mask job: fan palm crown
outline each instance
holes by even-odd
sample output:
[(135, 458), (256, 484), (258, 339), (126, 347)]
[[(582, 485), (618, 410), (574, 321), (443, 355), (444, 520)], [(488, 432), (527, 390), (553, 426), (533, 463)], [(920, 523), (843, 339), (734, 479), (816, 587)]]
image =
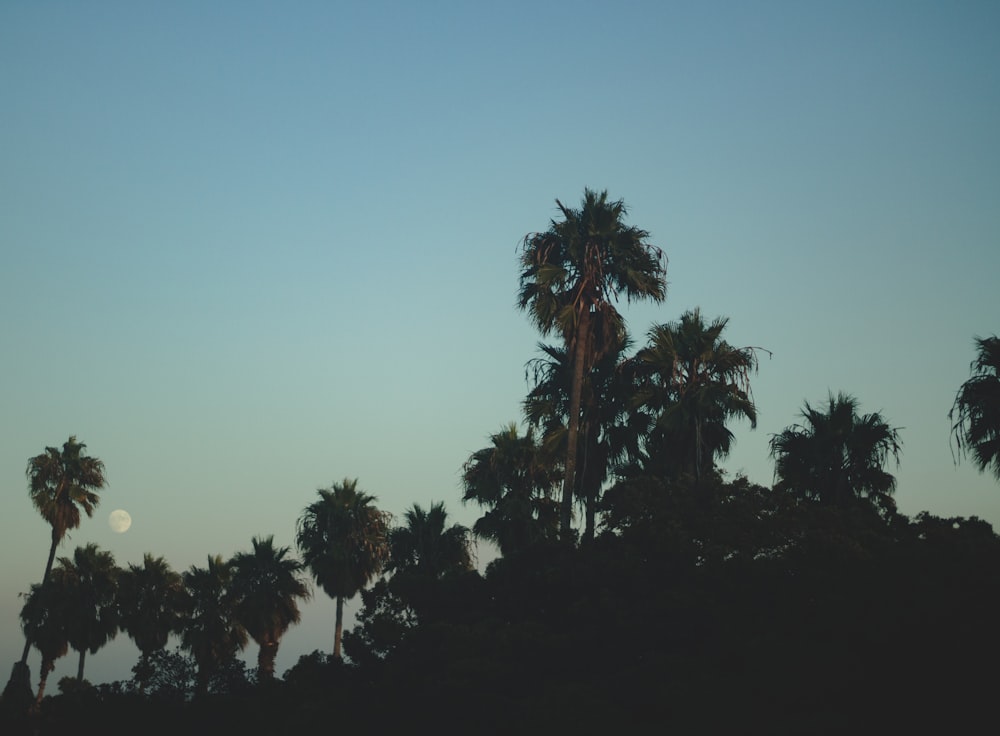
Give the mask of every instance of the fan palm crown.
[(901, 446), (898, 428), (891, 428), (879, 412), (858, 415), (858, 400), (847, 394), (830, 395), (825, 410), (813, 407), (807, 401), (801, 415), (805, 423), (791, 426), (770, 438), (770, 453), (775, 459), (775, 474), (783, 487), (800, 496), (830, 505), (845, 506), (860, 499), (866, 499), (884, 514), (890, 514), (896, 509), (892, 496), (896, 483), (895, 477), (884, 469), (891, 458), (898, 464)]
[(198, 665), (197, 688), (199, 694), (206, 694), (210, 677), (247, 645), (247, 632), (235, 615), (235, 599), (231, 588), (232, 576), (232, 565), (220, 556), (208, 556), (205, 568), (193, 566), (182, 575), (185, 588), (187, 615), (181, 637), (181, 647), (191, 653)]
[(473, 565), (469, 542), (470, 530), (460, 524), (447, 525), (447, 514), (443, 502), (432, 503), (428, 510), (424, 510), (419, 504), (415, 504), (404, 513), (404, 525), (391, 529), (389, 539), (391, 555), (387, 570), (391, 572), (410, 570), (436, 578), (450, 571), (472, 569)]
[(729, 321), (721, 316), (706, 324), (699, 308), (684, 313), (678, 321), (653, 326), (649, 332), (649, 345), (638, 352), (634, 361), (640, 385), (634, 401), (653, 417), (654, 425), (647, 451), (654, 460), (659, 456), (676, 469), (692, 473), (696, 480), (713, 465), (714, 459), (727, 456), (735, 438), (726, 425), (733, 419), (742, 418), (748, 420), (752, 428), (756, 427), (757, 413), (750, 386), (750, 376), (757, 368), (756, 348), (732, 346), (721, 337)]
[(118, 594), (121, 629), (131, 638), (140, 652), (141, 662), (137, 670), (140, 689), (144, 689), (146, 680), (151, 673), (150, 658), (156, 652), (164, 649), (171, 634), (180, 633), (183, 627), (186, 600), (182, 576), (172, 569), (164, 558), (145, 553), (142, 565), (129, 564), (119, 575)]
[(959, 455), (971, 453), (974, 462), (982, 473), (988, 470), (1000, 481), (1000, 338), (995, 335), (985, 338), (976, 338), (977, 356), (969, 368), (973, 375), (960, 387), (948, 417), (953, 421), (952, 437)]
[(490, 437), (491, 445), (474, 452), (463, 467), (464, 502), (474, 501), (488, 510), (472, 527), (477, 537), (495, 542), (505, 556), (521, 551), (538, 542), (553, 538), (557, 526), (558, 510), (550, 495), (558, 477), (530, 426), (524, 435), (520, 434), (516, 425), (512, 423)]
[(57, 580), (74, 613), (67, 623), (68, 644), (79, 653), (77, 680), (83, 680), (86, 653), (95, 653), (114, 637), (119, 628), (118, 597), (117, 581), (120, 571), (116, 566), (112, 552), (100, 550), (96, 544), (91, 543), (75, 549), (72, 558), (62, 557), (52, 574), (53, 580)]
[(61, 449), (46, 447), (45, 452), (29, 460), (26, 472), (29, 484), (29, 494), (35, 507), (52, 529), (50, 553), (43, 577), (43, 585), (53, 565), (56, 549), (68, 530), (79, 527), (81, 519), (81, 510), (90, 518), (99, 503), (98, 491), (106, 485), (105, 468), (102, 460), (85, 455), (86, 445), (77, 441), (75, 436), (71, 436)]

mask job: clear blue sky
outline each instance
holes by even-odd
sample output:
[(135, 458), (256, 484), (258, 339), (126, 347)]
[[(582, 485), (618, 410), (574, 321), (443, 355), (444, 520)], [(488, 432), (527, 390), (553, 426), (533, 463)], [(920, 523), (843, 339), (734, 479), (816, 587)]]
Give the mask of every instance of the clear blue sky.
[[(951, 459), (947, 411), (974, 355), (972, 337), (1000, 332), (1000, 6), (993, 2), (911, 2), (573, 2), (169, 3), (4, 2), (0, 7), (0, 168), (0, 665), (4, 678), (21, 649), (17, 594), (42, 577), (49, 530), (27, 500), (26, 459), (74, 434), (106, 463), (110, 483), (96, 517), (71, 534), (60, 554), (93, 540), (125, 565), (152, 551), (180, 569), (249, 547), (254, 534), (292, 545), (295, 520), (319, 487), (353, 476), (398, 518), (411, 503), (444, 500), (456, 521), (472, 524), (478, 509), (460, 505), (460, 465), (504, 423), (517, 419), (537, 336), (515, 305), (518, 242), (555, 216), (554, 198), (576, 205), (586, 185), (627, 200), (632, 218), (669, 257), (668, 301), (626, 310), (637, 343), (652, 323), (673, 320), (689, 307), (730, 317), (729, 340), (771, 349), (754, 384), (761, 419), (755, 433), (742, 426), (728, 469), (769, 484), (768, 437), (794, 422), (801, 405), (842, 389), (904, 429), (897, 502), (907, 514), (976, 515), (1000, 526), (1000, 484)], [(281, 645), (279, 673), (312, 649), (332, 649), (334, 607), (320, 594)], [(127, 677), (137, 652), (125, 636), (86, 662), (92, 681)], [(105, 521), (115, 507), (133, 514), (132, 530), (114, 536)], [(59, 662), (52, 681), (76, 671), (72, 654)]]

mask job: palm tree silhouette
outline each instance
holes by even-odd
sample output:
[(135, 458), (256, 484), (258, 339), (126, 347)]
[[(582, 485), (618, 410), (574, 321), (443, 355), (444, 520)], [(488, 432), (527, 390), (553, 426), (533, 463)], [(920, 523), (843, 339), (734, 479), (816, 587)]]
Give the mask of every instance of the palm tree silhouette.
[(716, 459), (726, 457), (735, 438), (726, 425), (731, 419), (744, 418), (755, 428), (757, 416), (748, 378), (757, 368), (756, 348), (732, 346), (720, 337), (728, 323), (728, 318), (718, 318), (707, 324), (697, 308), (683, 314), (677, 322), (655, 325), (649, 332), (649, 345), (638, 352), (634, 360), (639, 384), (635, 402), (651, 415), (653, 423), (647, 445), (649, 459), (660, 474), (673, 475), (684, 472), (691, 473), (698, 484), (703, 474), (712, 468)]
[[(75, 436), (71, 436), (61, 449), (46, 446), (45, 452), (29, 460), (26, 472), (29, 484), (29, 494), (33, 504), (51, 528), (51, 544), (42, 581), (43, 586), (48, 581), (58, 547), (68, 530), (78, 528), (81, 519), (80, 510), (91, 516), (99, 501), (98, 491), (106, 485), (104, 463), (98, 459), (84, 455), (86, 445), (77, 441)], [(17, 691), (30, 691), (30, 672), (26, 663), (31, 645), (26, 639), (21, 659), (15, 663), (4, 691), (5, 695)]]
[(563, 338), (572, 367), (563, 486), (559, 520), (561, 533), (565, 539), (570, 539), (573, 496), (576, 485), (578, 442), (585, 377), (607, 348), (598, 342), (593, 326), (595, 322), (621, 320), (613, 304), (622, 293), (629, 299), (647, 298), (662, 302), (666, 292), (665, 263), (662, 251), (645, 242), (650, 233), (624, 224), (627, 210), (623, 200), (609, 201), (606, 191), (599, 193), (585, 188), (581, 208), (573, 209), (556, 200), (563, 220), (551, 220), (548, 231), (528, 234), (523, 240), (518, 305), (529, 312), (532, 320), (544, 336), (556, 331)]
[(452, 571), (470, 571), (473, 566), (469, 542), (470, 530), (460, 524), (447, 525), (447, 514), (443, 502), (433, 503), (426, 512), (419, 504), (415, 504), (404, 513), (404, 526), (394, 528), (390, 531), (389, 540), (391, 554), (386, 569), (391, 572), (411, 571), (436, 578)]
[[(614, 334), (602, 338), (602, 342), (608, 346), (603, 356), (595, 362), (583, 385), (575, 495), (584, 504), (585, 520), (583, 538), (585, 542), (593, 539), (596, 525), (596, 513), (604, 484), (614, 467), (628, 456), (638, 454), (641, 426), (634, 421), (635, 413), (630, 411), (634, 386), (623, 355), (631, 343), (620, 322), (609, 325), (600, 325), (600, 329), (614, 330)], [(527, 371), (533, 378), (535, 384), (524, 401), (525, 416), (530, 426), (543, 429), (543, 445), (547, 453), (564, 457), (570, 401), (571, 370), (567, 350), (557, 346), (539, 344), (544, 355), (529, 361)]]
[(318, 490), (319, 499), (306, 507), (297, 524), (296, 543), (306, 566), (325, 593), (336, 600), (336, 618), (333, 657), (340, 661), (343, 629), (343, 601), (352, 597), (382, 570), (389, 556), (388, 535), (388, 515), (374, 507), (375, 497), (358, 490), (356, 480), (346, 479), (330, 488)]
[(74, 614), (69, 598), (59, 583), (51, 580), (46, 585), (34, 584), (27, 595), (20, 614), (21, 625), (29, 644), (39, 650), (41, 657), (40, 677), (36, 701), (36, 706), (41, 704), (49, 674), (53, 671), (56, 660), (67, 654), (69, 647), (67, 624)]
[(119, 628), (117, 581), (119, 572), (111, 552), (99, 550), (96, 544), (91, 543), (75, 549), (72, 558), (62, 557), (52, 573), (54, 579), (58, 579), (64, 595), (74, 613), (67, 623), (67, 633), (70, 646), (79, 653), (77, 679), (82, 682), (84, 675), (85, 658), (88, 651), (95, 653), (114, 637)]
[(389, 535), (390, 557), (385, 570), (393, 574), (389, 584), (392, 594), (396, 595), (409, 606), (422, 622), (433, 620), (448, 606), (442, 602), (448, 597), (441, 594), (441, 583), (447, 578), (456, 577), (473, 569), (473, 558), (470, 545), (471, 530), (459, 524), (447, 525), (447, 513), (442, 502), (432, 503), (427, 511), (416, 503), (404, 513), (404, 526), (392, 528)]
[(193, 566), (182, 575), (187, 596), (186, 608), (188, 612), (181, 638), (181, 647), (191, 653), (198, 667), (196, 690), (201, 695), (207, 694), (209, 681), (214, 673), (235, 658), (236, 654), (244, 648), (247, 642), (247, 632), (235, 615), (235, 600), (231, 587), (232, 565), (217, 555), (208, 557), (206, 568)]
[(237, 553), (232, 560), (234, 570), (232, 589), (236, 600), (235, 611), (236, 617), (259, 646), (258, 673), (265, 679), (273, 679), (275, 659), (282, 636), (292, 624), (299, 623), (301, 616), (296, 600), (309, 598), (309, 589), (300, 576), (303, 566), (299, 561), (288, 557), (289, 547), (274, 548), (273, 536), (252, 539), (253, 551)]
[(801, 497), (814, 500), (824, 504), (845, 507), (860, 499), (866, 499), (885, 516), (895, 511), (895, 503), (891, 497), (897, 480), (883, 469), (891, 457), (898, 465), (901, 446), (898, 428), (890, 427), (879, 412), (858, 416), (858, 401), (848, 394), (838, 393), (836, 397), (831, 394), (825, 411), (812, 407), (807, 401), (801, 415), (805, 422), (791, 426), (770, 438), (770, 453), (775, 459), (775, 474), (780, 486)]
[(154, 557), (146, 552), (141, 566), (131, 564), (120, 574), (118, 596), (121, 629), (132, 639), (141, 653), (136, 675), (140, 691), (144, 691), (146, 682), (151, 674), (150, 659), (153, 654), (164, 649), (171, 634), (181, 632), (184, 623), (185, 595), (182, 576), (170, 568), (164, 557)]
[(558, 477), (530, 428), (521, 436), (513, 423), (490, 437), (491, 446), (475, 451), (463, 467), (464, 502), (473, 501), (489, 509), (472, 527), (476, 536), (495, 542), (504, 556), (515, 554), (539, 542), (552, 539), (558, 527), (558, 507), (550, 496)]
[(952, 434), (959, 456), (971, 452), (974, 462), (982, 473), (988, 469), (1000, 481), (1000, 338), (994, 335), (987, 338), (976, 338), (977, 356), (969, 368), (973, 374), (960, 388), (948, 416), (953, 421)]

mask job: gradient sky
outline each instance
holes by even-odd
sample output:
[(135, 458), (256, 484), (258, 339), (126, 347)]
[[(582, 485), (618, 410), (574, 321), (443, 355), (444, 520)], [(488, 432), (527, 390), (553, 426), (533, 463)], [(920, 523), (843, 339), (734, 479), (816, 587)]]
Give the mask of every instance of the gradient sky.
[[(557, 199), (576, 206), (586, 185), (626, 200), (631, 217), (669, 257), (667, 302), (625, 309), (637, 343), (651, 326), (699, 305), (707, 316), (729, 315), (729, 342), (771, 349), (753, 383), (761, 421), (756, 431), (738, 425), (736, 449), (724, 467), (767, 485), (773, 478), (767, 438), (795, 421), (804, 401), (823, 402), (829, 390), (854, 393), (865, 411), (880, 411), (904, 438), (897, 499), (903, 513), (978, 516), (1000, 526), (1000, 484), (951, 457), (947, 413), (974, 356), (973, 336), (1000, 333), (1000, 5), (994, 2), (511, 2), (227, 3), (9, 2), (0, 3), (0, 655), (3, 677), (22, 649), (17, 594), (41, 579), (50, 531), (29, 503), (24, 472), (28, 458), (75, 435), (106, 464), (109, 483), (97, 514), (70, 535), (59, 554), (90, 541), (112, 551), (121, 566), (154, 552), (179, 570), (248, 548), (254, 534), (291, 546), (296, 518), (321, 485), (354, 476), (397, 519), (414, 502), (444, 501), (455, 520), (471, 525), (479, 512), (460, 503), (460, 465), (503, 424), (517, 418), (538, 336), (515, 306), (518, 243), (527, 232), (546, 229)], [(320, 593), (281, 644), (278, 673), (313, 649), (333, 649), (333, 604)], [(86, 662), (91, 681), (127, 678), (138, 651), (124, 635)], [(113, 535), (106, 516), (117, 507), (133, 514), (132, 530)], [(74, 654), (60, 660), (51, 681), (76, 672)]]

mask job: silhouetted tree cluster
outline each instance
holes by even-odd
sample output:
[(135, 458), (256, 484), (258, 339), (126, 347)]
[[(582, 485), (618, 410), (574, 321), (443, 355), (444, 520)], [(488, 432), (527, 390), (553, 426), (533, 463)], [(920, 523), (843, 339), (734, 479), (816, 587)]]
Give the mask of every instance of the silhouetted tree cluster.
[[(36, 697), (28, 685), (27, 654), (16, 664), (2, 702), (4, 733), (119, 732), (173, 733), (300, 733), (324, 728), (502, 733), (661, 731), (803, 733), (965, 731), (989, 717), (996, 684), (989, 665), (1000, 653), (1000, 539), (982, 519), (901, 515), (893, 501), (902, 432), (842, 391), (817, 406), (805, 401), (799, 421), (769, 438), (776, 471), (772, 488), (728, 476), (717, 465), (732, 449), (734, 420), (757, 424), (751, 382), (764, 348), (731, 345), (724, 336), (728, 318), (705, 319), (697, 308), (647, 330), (647, 342), (635, 351), (616, 298), (664, 300), (666, 259), (645, 231), (627, 224), (625, 203), (587, 189), (578, 210), (558, 203), (561, 218), (523, 240), (518, 303), (544, 335), (558, 338), (527, 363), (523, 431), (516, 422), (503, 427), (461, 467), (462, 501), (483, 509), (472, 529), (450, 522), (444, 503), (412, 504), (397, 525), (353, 479), (322, 488), (298, 517), (295, 541), (301, 562), (269, 537), (252, 539), (252, 549), (177, 573), (160, 557), (118, 570), (111, 555), (89, 544), (54, 564), (58, 544), (97, 505), (105, 467), (73, 439), (28, 461), (30, 497), (53, 529), (43, 581), (28, 591), (20, 617), (26, 639), (43, 657)], [(1000, 477), (997, 339), (977, 339), (978, 356), (949, 413), (956, 450)], [(279, 679), (273, 667), (281, 638), (300, 618), (299, 604), (309, 596), (306, 573), (337, 603), (332, 654), (307, 653)], [(83, 679), (85, 659), (122, 630), (141, 651), (131, 681), (95, 686)], [(78, 677), (60, 680), (58, 695), (44, 695), (53, 663), (72, 648), (79, 656)], [(481, 571), (476, 569), (472, 537), (496, 546), (499, 555)], [(361, 594), (355, 627), (344, 631), (344, 602)], [(251, 638), (260, 647), (255, 671), (236, 657)]]

